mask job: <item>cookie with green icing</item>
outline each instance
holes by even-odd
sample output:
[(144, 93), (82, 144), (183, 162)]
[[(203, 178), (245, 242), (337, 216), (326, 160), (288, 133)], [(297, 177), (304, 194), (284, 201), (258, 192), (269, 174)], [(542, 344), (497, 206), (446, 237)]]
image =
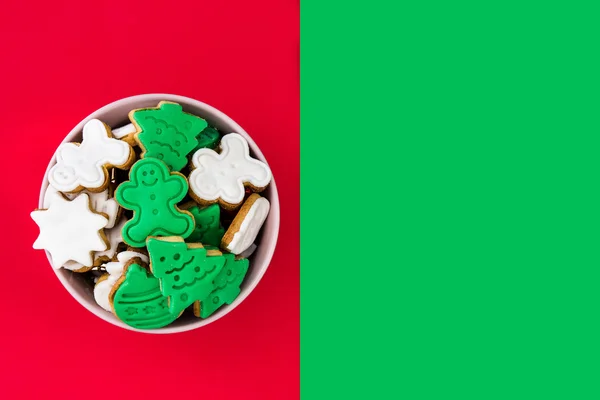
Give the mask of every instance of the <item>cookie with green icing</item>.
[(119, 184), (114, 197), (122, 207), (133, 211), (133, 218), (122, 228), (122, 238), (129, 245), (135, 247), (143, 247), (148, 236), (180, 236), (184, 238), (188, 237), (195, 228), (194, 219), (189, 212), (178, 209), (176, 204), (184, 198), (188, 189), (187, 181), (180, 173), (171, 173), (163, 162), (152, 158), (148, 158), (137, 161), (133, 166), (129, 175), (130, 180)]
[(197, 300), (204, 300), (215, 288), (213, 282), (221, 271), (225, 263), (225, 259), (219, 250), (208, 250), (200, 244), (186, 244), (181, 237), (150, 237), (146, 243), (150, 257), (150, 265), (152, 273), (160, 280), (162, 294), (169, 297), (169, 306), (172, 313), (177, 313), (182, 311)]
[(232, 254), (226, 253), (222, 255), (226, 261), (224, 266), (213, 282), (215, 287), (208, 297), (200, 302), (199, 305), (195, 305), (194, 310), (195, 315), (202, 318), (206, 318), (213, 314), (220, 307), (225, 304), (231, 304), (237, 297), (240, 293), (240, 286), (244, 279), (248, 270), (249, 262), (246, 258), (238, 259)]
[(192, 153), (199, 149), (203, 148), (207, 148), (214, 149), (218, 144), (220, 139), (220, 135), (216, 128), (208, 126), (197, 136), (198, 141), (198, 145), (193, 149)]
[(199, 137), (209, 144), (213, 135), (206, 134), (206, 140), (201, 134), (207, 126), (206, 120), (183, 111), (181, 105), (173, 102), (161, 101), (157, 107), (132, 110), (128, 116), (137, 129), (135, 138), (142, 149), (142, 158), (156, 158), (163, 161), (173, 171), (179, 171), (188, 163), (187, 155), (199, 146)]
[(195, 227), (192, 233), (187, 237), (186, 242), (198, 242), (206, 245), (219, 246), (222, 239), (225, 233), (225, 231), (220, 222), (220, 207), (216, 203), (207, 207), (201, 209), (200, 207), (194, 206), (187, 209), (194, 217)]
[(161, 293), (159, 280), (147, 272), (143, 267), (136, 263), (132, 263), (125, 267), (124, 275), (116, 282), (109, 296), (109, 300), (114, 313), (120, 320), (133, 327), (140, 329), (151, 329), (164, 327), (174, 321), (181, 313), (171, 313), (168, 304), (168, 298)]

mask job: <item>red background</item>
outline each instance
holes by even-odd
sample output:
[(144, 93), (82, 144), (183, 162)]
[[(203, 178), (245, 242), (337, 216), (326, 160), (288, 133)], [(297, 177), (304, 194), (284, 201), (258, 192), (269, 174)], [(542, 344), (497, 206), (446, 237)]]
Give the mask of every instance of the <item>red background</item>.
[[(2, 319), (0, 325), (0, 398), (49, 398), (49, 393), (60, 393), (65, 398), (174, 398), (196, 398), (293, 399), (299, 397), (299, 16), (299, 3), (291, 0), (251, 1), (80, 1), (0, 1), (0, 131), (3, 142), (4, 176), (11, 180), (1, 187), (2, 231)], [(192, 97), (217, 107), (241, 124), (252, 136), (265, 154), (277, 179), (281, 205), (281, 228), (277, 251), (265, 276), (254, 292), (238, 308), (218, 322), (190, 333), (163, 336), (134, 333), (111, 326), (90, 313), (69, 296), (49, 267), (43, 252), (30, 248), (39, 231), (28, 213), (37, 206), (39, 187), (47, 162), (66, 133), (90, 112), (121, 97), (150, 92), (166, 92)]]

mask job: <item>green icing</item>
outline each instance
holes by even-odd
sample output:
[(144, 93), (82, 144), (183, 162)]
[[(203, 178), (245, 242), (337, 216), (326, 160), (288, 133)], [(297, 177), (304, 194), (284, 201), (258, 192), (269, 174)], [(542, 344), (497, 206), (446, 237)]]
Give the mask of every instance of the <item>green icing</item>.
[(205, 245), (219, 246), (225, 231), (220, 222), (220, 208), (218, 204), (214, 204), (202, 209), (197, 206), (192, 207), (187, 210), (193, 215), (196, 226), (191, 234), (186, 239), (187, 242), (199, 242)]
[(235, 260), (234, 254), (222, 254), (226, 261), (225, 265), (214, 281), (215, 289), (211, 292), (207, 298), (201, 301), (200, 312), (200, 317), (206, 318), (213, 314), (218, 308), (225, 304), (230, 304), (236, 299), (240, 292), (240, 286), (248, 270), (249, 265), (249, 261), (246, 259)]
[(125, 275), (125, 279), (118, 287), (113, 296), (113, 309), (115, 314), (120, 320), (133, 327), (141, 329), (150, 329), (163, 327), (174, 321), (179, 315), (179, 313), (171, 313), (168, 304), (168, 298), (161, 294), (159, 280), (150, 274), (142, 267), (136, 264), (131, 264), (127, 269)]
[(203, 148), (207, 148), (214, 149), (218, 144), (220, 139), (220, 135), (218, 131), (213, 127), (207, 126), (197, 137), (198, 145), (194, 148), (192, 152), (194, 152), (199, 149)]
[(176, 236), (187, 237), (194, 230), (194, 221), (192, 216), (177, 209), (176, 204), (184, 198), (188, 189), (188, 183), (182, 175), (175, 173), (170, 173), (166, 165), (157, 159), (148, 158), (137, 161), (130, 170), (130, 180), (120, 184), (116, 191), (115, 198), (122, 207), (134, 211), (133, 218), (123, 226), (122, 234), (123, 240), (132, 247), (144, 247), (147, 236)]
[(156, 158), (165, 162), (171, 171), (179, 171), (188, 163), (187, 156), (199, 145), (197, 137), (203, 138), (202, 133), (207, 124), (205, 120), (191, 114), (183, 112), (180, 104), (169, 102), (160, 102), (157, 108), (151, 108), (135, 110), (130, 113), (130, 118), (138, 127), (137, 139), (144, 149), (143, 158)]
[(225, 263), (225, 258), (221, 256), (207, 256), (207, 250), (201, 247), (197, 248), (189, 247), (184, 241), (177, 241), (163, 240), (159, 238), (149, 238), (146, 243), (150, 256), (150, 263), (153, 274), (160, 280), (162, 294), (169, 297), (169, 305), (172, 313), (180, 312), (197, 300), (204, 300), (214, 289), (213, 281), (218, 275)]

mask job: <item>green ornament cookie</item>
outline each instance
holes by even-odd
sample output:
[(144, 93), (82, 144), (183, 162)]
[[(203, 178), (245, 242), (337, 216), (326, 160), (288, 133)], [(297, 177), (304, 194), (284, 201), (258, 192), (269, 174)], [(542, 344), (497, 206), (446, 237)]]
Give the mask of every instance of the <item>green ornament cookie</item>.
[(197, 136), (198, 141), (198, 145), (193, 149), (192, 153), (201, 148), (207, 148), (214, 149), (219, 142), (220, 138), (220, 134), (215, 128), (208, 126)]
[(122, 235), (124, 242), (133, 247), (145, 247), (146, 238), (150, 236), (175, 236), (188, 237), (194, 229), (194, 220), (190, 213), (177, 209), (176, 204), (184, 198), (189, 187), (186, 180), (180, 173), (170, 173), (166, 165), (157, 159), (147, 158), (136, 162), (131, 169), (129, 176), (130, 180), (119, 184), (115, 194), (116, 201), (123, 207), (134, 211), (133, 218), (125, 224), (122, 230)]
[(225, 231), (220, 222), (220, 208), (218, 204), (214, 204), (202, 209), (200, 209), (197, 205), (186, 210), (193, 215), (196, 226), (192, 232), (186, 239), (187, 242), (198, 242), (206, 245), (219, 246), (222, 239), (225, 233)]
[(236, 299), (240, 292), (240, 286), (248, 270), (249, 262), (247, 259), (243, 259), (235, 260), (235, 255), (227, 253), (222, 254), (226, 261), (224, 266), (213, 282), (216, 288), (211, 292), (207, 298), (200, 302), (200, 318), (206, 318), (213, 314), (218, 308), (225, 304), (230, 304)]
[(204, 249), (201, 244), (186, 244), (180, 237), (158, 238), (152, 237), (147, 240), (147, 246), (150, 257), (150, 264), (152, 272), (160, 281), (162, 294), (169, 297), (169, 306), (172, 313), (179, 313), (192, 304), (195, 300), (204, 300), (214, 289), (213, 281), (218, 275), (226, 262), (220, 251)]
[(135, 137), (143, 151), (141, 158), (156, 158), (161, 160), (173, 171), (179, 171), (188, 163), (187, 157), (198, 145), (198, 138), (207, 126), (206, 120), (182, 111), (181, 105), (171, 102), (161, 101), (156, 108), (149, 108), (133, 110), (129, 114), (130, 119), (137, 129)]
[(133, 327), (141, 329), (150, 329), (163, 327), (174, 321), (181, 313), (171, 313), (168, 304), (168, 298), (161, 294), (159, 280), (147, 272), (144, 268), (137, 264), (133, 263), (126, 267), (123, 278), (118, 281), (113, 288), (110, 295), (110, 300), (114, 313), (120, 320)]

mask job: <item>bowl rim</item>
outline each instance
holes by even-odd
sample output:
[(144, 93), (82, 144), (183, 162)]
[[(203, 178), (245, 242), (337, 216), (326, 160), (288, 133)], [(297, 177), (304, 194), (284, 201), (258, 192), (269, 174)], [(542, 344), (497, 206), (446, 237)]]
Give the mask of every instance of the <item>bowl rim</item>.
[[(269, 188), (270, 194), (268, 199), (270, 203), (270, 210), (267, 220), (271, 219), (275, 226), (273, 239), (267, 244), (266, 255), (263, 260), (263, 265), (253, 279), (230, 305), (225, 304), (216, 312), (206, 319), (198, 319), (184, 325), (174, 326), (143, 330), (132, 327), (119, 320), (115, 315), (112, 319), (109, 313), (99, 306), (89, 302), (75, 290), (70, 282), (69, 277), (73, 272), (67, 271), (62, 268), (56, 269), (51, 265), (50, 253), (45, 250), (50, 266), (63, 286), (76, 301), (93, 314), (112, 325), (132, 331), (154, 334), (168, 334), (185, 332), (200, 328), (218, 320), (229, 313), (245, 300), (256, 287), (261, 280), (269, 266), (275, 251), (278, 239), (280, 226), (280, 213), (279, 198), (274, 173)], [(221, 111), (210, 105), (195, 99), (184, 96), (164, 93), (149, 93), (125, 97), (112, 102), (94, 111), (84, 118), (68, 133), (57, 147), (70, 141), (81, 132), (85, 123), (94, 118), (102, 120), (101, 116), (126, 104), (139, 101), (149, 102), (155, 99), (157, 104), (162, 100), (177, 102), (183, 106), (190, 105), (194, 106), (213, 118), (223, 121), (234, 128), (232, 132), (239, 133), (248, 141), (249, 146), (255, 157), (269, 165), (261, 150), (251, 137), (237, 122)], [(44, 196), (48, 186), (48, 174), (50, 169), (55, 163), (55, 152), (50, 159), (42, 180), (38, 204), (38, 208), (43, 208)]]

